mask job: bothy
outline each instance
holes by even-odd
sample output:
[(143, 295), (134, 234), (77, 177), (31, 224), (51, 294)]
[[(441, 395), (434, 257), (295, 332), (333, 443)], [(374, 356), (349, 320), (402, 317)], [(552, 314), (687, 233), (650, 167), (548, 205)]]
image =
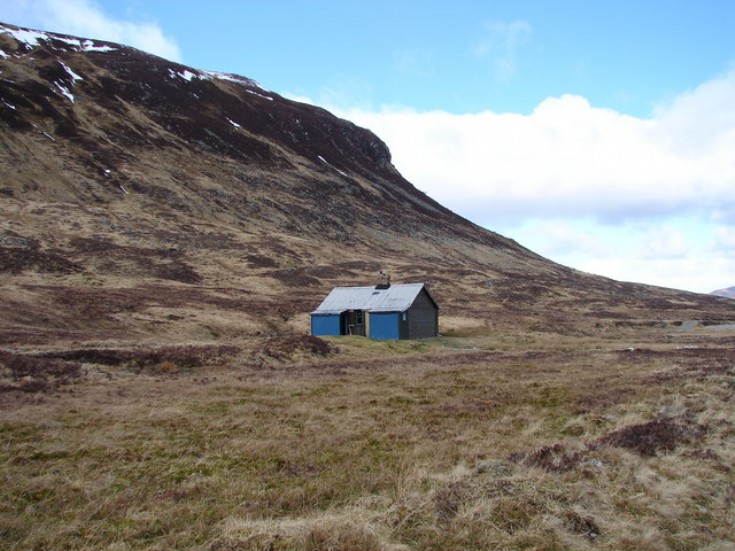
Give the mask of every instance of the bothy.
[(436, 337), (438, 333), (438, 305), (424, 284), (420, 283), (391, 285), (387, 282), (373, 287), (335, 287), (311, 315), (311, 334), (315, 336), (360, 335), (375, 339), (416, 339)]

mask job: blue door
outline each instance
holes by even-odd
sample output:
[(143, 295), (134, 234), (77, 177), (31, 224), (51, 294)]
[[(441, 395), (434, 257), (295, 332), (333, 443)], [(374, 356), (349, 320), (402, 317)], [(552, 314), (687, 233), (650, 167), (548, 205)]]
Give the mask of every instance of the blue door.
[(399, 330), (399, 313), (391, 312), (387, 313), (370, 313), (370, 338), (382, 340), (399, 339), (400, 335)]
[(341, 334), (340, 314), (334, 315), (311, 315), (312, 336), (337, 336)]

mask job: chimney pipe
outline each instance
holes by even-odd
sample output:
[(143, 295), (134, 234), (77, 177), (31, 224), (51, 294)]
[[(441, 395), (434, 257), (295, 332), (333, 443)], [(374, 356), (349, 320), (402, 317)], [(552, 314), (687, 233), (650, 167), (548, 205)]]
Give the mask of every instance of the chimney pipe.
[(390, 286), (390, 275), (385, 274), (381, 269), (378, 275), (376, 289), (388, 289)]

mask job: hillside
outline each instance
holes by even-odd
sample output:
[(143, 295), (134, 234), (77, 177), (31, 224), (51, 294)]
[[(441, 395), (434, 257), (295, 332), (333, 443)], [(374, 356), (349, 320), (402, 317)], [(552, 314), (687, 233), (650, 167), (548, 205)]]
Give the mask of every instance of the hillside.
[[(733, 300), (610, 280), (560, 266), (447, 210), (414, 188), (394, 169), (387, 146), (372, 133), (319, 108), (287, 100), (246, 78), (186, 67), (116, 44), (0, 25), (0, 512), (0, 549), (381, 550), (437, 549), (640, 550), (729, 549), (733, 548), (735, 424), (732, 348), (735, 337)], [(309, 338), (308, 315), (333, 285), (371, 284), (380, 269), (397, 282), (426, 281), (440, 304), (440, 337), (421, 341), (373, 341), (359, 337)]]
[(712, 295), (720, 296), (728, 298), (735, 298), (735, 286), (731, 287), (716, 290), (711, 292)]
[(446, 320), (458, 315), (507, 324), (550, 324), (568, 331), (586, 331), (595, 324), (675, 323), (687, 319), (726, 320), (731, 314), (727, 301), (670, 290), (621, 283), (576, 272), (543, 259), (514, 242), (462, 219), (414, 188), (392, 166), (389, 150), (377, 136), (320, 108), (290, 101), (246, 78), (185, 67), (121, 45), (4, 26), (0, 32), (0, 109), (3, 115), (0, 136), (0, 267), (4, 282), (0, 298), (0, 341), (6, 345), (107, 339), (177, 341), (253, 335), (277, 326), (306, 331), (307, 314), (333, 284), (370, 283), (379, 268), (391, 273), (395, 281), (427, 281), (440, 302)]

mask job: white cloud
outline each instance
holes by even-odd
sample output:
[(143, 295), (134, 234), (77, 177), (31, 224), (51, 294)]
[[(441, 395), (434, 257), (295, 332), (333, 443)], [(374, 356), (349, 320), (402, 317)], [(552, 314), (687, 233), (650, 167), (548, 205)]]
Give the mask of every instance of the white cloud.
[(604, 259), (591, 259), (578, 268), (591, 273), (603, 274), (616, 280), (650, 284), (672, 288), (689, 290), (695, 292), (708, 293), (716, 289), (730, 286), (722, 274), (735, 274), (735, 262), (722, 258), (713, 259), (697, 255), (690, 255), (685, 258), (675, 259), (632, 259), (627, 257), (615, 256)]
[(732, 245), (735, 240), (735, 231), (701, 224), (695, 217), (666, 219), (657, 223), (628, 223), (617, 226), (601, 225), (589, 220), (570, 219), (562, 221), (550, 220), (528, 220), (517, 228), (493, 228), (513, 238), (537, 252), (560, 263), (586, 272), (604, 275), (619, 280), (645, 283), (706, 293), (718, 288), (727, 287), (735, 280), (735, 256)]
[[(356, 110), (342, 111), (338, 114), (374, 130), (390, 146), (396, 167), (411, 181), (440, 202), (482, 224), (531, 217), (591, 216), (610, 221), (669, 215), (697, 210), (727, 219), (735, 216), (735, 107), (735, 72), (725, 75), (681, 97), (651, 119), (641, 119), (590, 105), (586, 98), (570, 95), (545, 99), (530, 115), (487, 112), (459, 115), (439, 111), (425, 112), (390, 109), (374, 112)], [(718, 110), (708, 108), (716, 90)]]
[[(529, 115), (486, 112), (457, 115), (441, 111), (419, 112), (410, 109), (387, 108), (377, 111), (335, 110), (340, 115), (375, 131), (391, 148), (394, 165), (415, 185), (446, 206), (477, 223), (514, 238), (539, 253), (584, 270), (624, 279), (705, 291), (735, 284), (735, 266), (732, 252), (735, 241), (735, 71), (729, 71), (659, 107), (651, 118), (639, 118), (591, 105), (585, 98), (573, 95), (547, 98)], [(528, 229), (536, 224), (543, 239)], [(715, 222), (725, 228), (714, 234)]]
[(656, 117), (659, 122), (657, 138), (665, 141), (672, 151), (687, 157), (700, 155), (718, 147), (726, 147), (731, 144), (735, 130), (735, 112), (733, 94), (735, 87), (735, 69), (721, 77), (707, 82), (676, 97), (670, 104), (657, 106)]
[(717, 228), (716, 228), (712, 245), (712, 249), (729, 258), (735, 259), (735, 226), (722, 226)]
[(10, 9), (7, 22), (48, 31), (110, 41), (128, 45), (173, 61), (182, 61), (181, 53), (175, 41), (165, 35), (157, 24), (149, 22), (134, 22), (118, 20), (106, 14), (94, 0), (20, 0)]
[[(353, 106), (359, 106), (363, 109), (369, 109), (372, 104), (373, 88), (369, 82), (357, 77), (345, 74), (337, 74), (328, 80), (322, 87), (320, 91), (319, 97), (321, 105), (342, 106), (350, 105)], [(307, 101), (309, 104), (314, 102)]]
[(483, 27), (484, 35), (474, 44), (473, 53), (477, 59), (488, 59), (492, 62), (495, 78), (501, 81), (508, 80), (514, 76), (517, 70), (517, 52), (528, 40), (532, 32), (532, 27), (528, 22), (521, 20), (506, 22), (493, 20), (485, 23)]
[(635, 257), (643, 259), (671, 259), (686, 258), (688, 254), (692, 249), (692, 245), (681, 231), (668, 227), (656, 227), (643, 234), (635, 251)]
[(533, 219), (513, 228), (508, 228), (508, 235), (535, 250), (542, 250), (548, 255), (552, 256), (581, 255), (593, 258), (606, 258), (615, 252), (611, 242), (604, 236), (594, 231), (594, 224), (586, 220), (543, 220)]
[(434, 75), (433, 57), (431, 51), (419, 49), (401, 49), (393, 52), (393, 66), (395, 70), (401, 74), (409, 75), (415, 77), (425, 77)]

